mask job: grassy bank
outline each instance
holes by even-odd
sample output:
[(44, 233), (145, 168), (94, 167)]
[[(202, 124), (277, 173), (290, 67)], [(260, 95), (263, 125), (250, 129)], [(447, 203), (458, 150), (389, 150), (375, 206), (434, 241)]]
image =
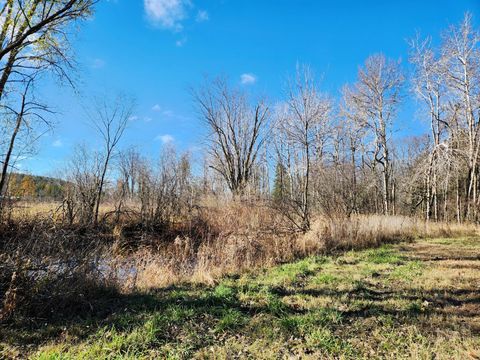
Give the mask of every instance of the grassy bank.
[(339, 256), (318, 256), (283, 265), (253, 271), (240, 276), (225, 277), (214, 286), (184, 284), (140, 294), (109, 296), (92, 304), (94, 311), (87, 317), (78, 316), (73, 319), (39, 323), (21, 327), (10, 325), (1, 328), (0, 353), (3, 357), (28, 356), (35, 359), (180, 358), (288, 358), (294, 356), (301, 358), (431, 358), (434, 353), (437, 359), (464, 359), (480, 357), (480, 300), (478, 296), (480, 238), (463, 238), (451, 239), (437, 238), (409, 244), (386, 245), (376, 249), (348, 252)]

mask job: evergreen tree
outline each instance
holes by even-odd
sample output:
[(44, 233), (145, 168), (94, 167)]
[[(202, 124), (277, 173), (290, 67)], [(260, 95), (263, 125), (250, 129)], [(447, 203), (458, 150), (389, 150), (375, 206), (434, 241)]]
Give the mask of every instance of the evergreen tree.
[(290, 187), (290, 183), (287, 170), (284, 165), (279, 162), (276, 167), (275, 177), (273, 190), (272, 197), (275, 202), (279, 203), (285, 200), (288, 196)]

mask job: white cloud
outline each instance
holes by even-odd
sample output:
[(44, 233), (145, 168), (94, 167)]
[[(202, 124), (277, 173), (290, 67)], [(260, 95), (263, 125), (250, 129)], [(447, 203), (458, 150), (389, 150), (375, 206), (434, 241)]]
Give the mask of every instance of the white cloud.
[(97, 59), (93, 59), (91, 66), (94, 69), (98, 69), (103, 68), (106, 64), (104, 60), (99, 58), (95, 58)]
[(131, 115), (133, 116), (130, 116), (128, 120), (131, 121), (135, 121), (139, 119), (140, 118), (136, 115)]
[(159, 104), (155, 104), (152, 108), (153, 111), (157, 112), (161, 110), (162, 109), (160, 105)]
[(181, 22), (187, 17), (187, 10), (191, 5), (190, 0), (144, 0), (144, 7), (147, 17), (151, 22), (164, 28), (176, 31), (181, 31), (183, 27)]
[(63, 146), (63, 142), (59, 139), (55, 140), (52, 144), (53, 147), (61, 147)]
[(160, 141), (164, 144), (168, 144), (174, 142), (174, 137), (168, 134), (164, 134), (166, 135), (159, 135), (154, 139)]
[(180, 39), (175, 42), (175, 44), (177, 47), (181, 47), (187, 42), (187, 38), (185, 36), (184, 38)]
[(256, 83), (257, 79), (257, 77), (253, 74), (249, 73), (245, 73), (240, 76), (240, 78), (241, 84), (246, 85), (248, 85)]
[(200, 10), (197, 12), (196, 21), (199, 22), (204, 22), (209, 20), (209, 15), (207, 11), (205, 10)]

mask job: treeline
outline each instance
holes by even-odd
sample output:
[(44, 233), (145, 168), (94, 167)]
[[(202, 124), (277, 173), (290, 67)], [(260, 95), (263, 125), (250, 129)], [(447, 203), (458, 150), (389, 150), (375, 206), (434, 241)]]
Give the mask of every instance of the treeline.
[[(301, 230), (309, 229), (312, 213), (333, 214), (402, 214), (440, 221), (478, 221), (479, 196), (480, 106), (480, 34), (472, 27), (471, 15), (467, 14), (460, 25), (449, 27), (441, 36), (442, 41), (438, 48), (433, 47), (430, 38), (410, 41), (410, 71), (406, 71), (398, 61), (386, 58), (383, 54), (371, 55), (359, 69), (356, 82), (342, 87), (340, 99), (322, 91), (309, 67), (298, 67), (283, 100), (272, 106), (263, 101), (248, 103), (246, 94), (230, 89), (224, 81), (216, 81), (195, 93), (195, 98), (210, 133), (209, 163), (212, 170), (224, 180), (233, 194), (241, 194), (253, 187), (257, 193), (265, 193), (264, 188), (270, 184), (269, 169), (276, 168), (272, 192), (275, 205)], [(429, 125), (430, 132), (422, 136), (395, 138), (394, 132), (398, 127), (398, 110), (408, 96), (414, 97), (417, 105), (415, 114)]]
[[(207, 145), (203, 155), (203, 170), (194, 172), (190, 154), (177, 154), (169, 145), (156, 160), (148, 159), (134, 149), (120, 150), (120, 143), (133, 112), (133, 101), (120, 95), (111, 101), (106, 97), (92, 102), (89, 118), (103, 146), (95, 151), (80, 145), (65, 170), (65, 182), (60, 189), (42, 189), (45, 194), (62, 190), (63, 218), (69, 223), (97, 224), (106, 218), (100, 211), (100, 204), (108, 199), (113, 208), (107, 215), (119, 221), (125, 214), (136, 214), (142, 224), (160, 224), (178, 220), (210, 199), (234, 198), (267, 204), (283, 215), (292, 227), (304, 231), (310, 228), (313, 217), (320, 214), (326, 216), (365, 214), (406, 215), (437, 221), (478, 222), (479, 191), (480, 113), (480, 34), (473, 26), (470, 14), (466, 14), (462, 22), (443, 31), (438, 48), (432, 46), (431, 40), (418, 38), (411, 41), (408, 72), (400, 61), (389, 59), (382, 54), (371, 55), (359, 68), (356, 81), (343, 87), (340, 94), (329, 94), (323, 91), (310, 67), (298, 65), (282, 100), (273, 103), (253, 96), (244, 89), (232, 87), (226, 79), (218, 78), (192, 90), (193, 101), (208, 133)], [(416, 115), (428, 123), (430, 130), (426, 135), (395, 138), (395, 131), (399, 126), (398, 112), (407, 97), (415, 97)], [(78, 1), (78, 12), (71, 13), (68, 21), (87, 16), (94, 1)], [(35, 115), (17, 112), (18, 125)], [(26, 107), (30, 88), (27, 80), (21, 103)], [(8, 171), (1, 176), (0, 188), (5, 193)], [(8, 167), (8, 157), (12, 150), (10, 142), (5, 153), (4, 170)], [(23, 188), (15, 180), (13, 189)], [(25, 179), (27, 191), (33, 189)]]
[(13, 173), (9, 175), (8, 187), (6, 193), (8, 197), (18, 199), (26, 199), (30, 200), (34, 199), (41, 200), (52, 200), (59, 201), (63, 199), (64, 193), (64, 187), (66, 182), (60, 179), (19, 173)]

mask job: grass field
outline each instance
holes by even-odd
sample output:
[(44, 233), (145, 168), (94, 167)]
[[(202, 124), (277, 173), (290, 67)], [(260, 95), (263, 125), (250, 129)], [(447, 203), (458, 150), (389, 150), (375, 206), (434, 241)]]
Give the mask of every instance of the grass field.
[(177, 286), (144, 294), (109, 297), (92, 305), (92, 313), (87, 317), (19, 327), (10, 325), (0, 329), (0, 357), (30, 357), (36, 359), (106, 359), (169, 358), (173, 359), (206, 358), (257, 358), (261, 359), (290, 358), (334, 358), (357, 359), (361, 358), (416, 359), (480, 359), (480, 238), (422, 240), (363, 251), (352, 251), (339, 256), (312, 257), (297, 262), (224, 279), (215, 286)]
[[(12, 214), (14, 218), (31, 218), (37, 216), (48, 216), (53, 214), (60, 215), (61, 213), (62, 203), (53, 201), (48, 202), (44, 201), (32, 202), (34, 201), (21, 201), (16, 203), (13, 209)], [(100, 206), (99, 213), (102, 215), (106, 213), (114, 210), (114, 206), (110, 204), (103, 204)]]

